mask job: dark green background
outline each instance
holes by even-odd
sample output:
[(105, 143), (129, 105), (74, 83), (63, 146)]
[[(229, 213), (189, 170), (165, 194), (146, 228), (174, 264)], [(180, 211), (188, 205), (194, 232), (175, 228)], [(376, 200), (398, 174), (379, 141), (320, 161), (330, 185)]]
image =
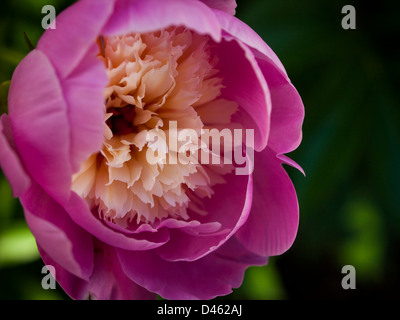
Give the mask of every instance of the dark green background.
[[(248, 269), (243, 286), (227, 298), (236, 299), (288, 299), (311, 298), (315, 299), (398, 298), (400, 255), (400, 171), (398, 163), (400, 158), (399, 52), (395, 49), (399, 39), (399, 11), (394, 2), (338, 1), (296, 0), (239, 1), (238, 16), (259, 33), (281, 59), (292, 81), (301, 94), (306, 110), (303, 143), (290, 156), (302, 166), (307, 174), (305, 178), (293, 168), (287, 168), (297, 189), (300, 206), (300, 224), (297, 238), (292, 248), (282, 256), (271, 258), (269, 266)], [(61, 289), (44, 291), (41, 286), (43, 264), (39, 258), (34, 240), (26, 226), (18, 200), (13, 199), (9, 185), (1, 174), (0, 179), (0, 299), (68, 299)], [(0, 82), (9, 80), (15, 67), (28, 51), (22, 35), (26, 31), (34, 45), (41, 35), (42, 5), (53, 4), (58, 12), (74, 1), (68, 0), (2, 0), (0, 18)], [(345, 30), (341, 28), (342, 8), (346, 3), (356, 7), (357, 30)], [(344, 265), (353, 265), (356, 270), (356, 290), (344, 290), (341, 286), (342, 275), (341, 270)]]

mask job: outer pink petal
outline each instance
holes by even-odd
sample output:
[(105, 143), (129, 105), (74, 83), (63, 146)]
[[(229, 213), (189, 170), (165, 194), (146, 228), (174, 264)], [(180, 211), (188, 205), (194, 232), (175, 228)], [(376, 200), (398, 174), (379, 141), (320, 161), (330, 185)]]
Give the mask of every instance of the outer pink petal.
[(246, 221), (251, 208), (252, 198), (253, 183), (251, 175), (243, 176), (238, 176), (234, 174), (223, 177), (227, 180), (227, 184), (217, 185), (212, 189), (216, 192), (211, 199), (203, 199), (205, 210), (210, 213), (205, 217), (197, 217), (204, 223), (216, 221), (221, 224), (221, 229), (209, 234), (196, 234), (190, 229), (185, 228), (179, 229), (170, 229), (170, 241), (155, 251), (164, 259), (171, 261), (194, 261), (203, 257), (216, 250), (232, 237), (236, 232)]
[(14, 196), (17, 197), (24, 193), (29, 187), (31, 183), (30, 177), (27, 174), (18, 156), (15, 145), (14, 139), (12, 134), (8, 116), (4, 114), (0, 119), (0, 164), (6, 177), (10, 183), (12, 187)]
[(68, 108), (68, 119), (71, 127), (70, 154), (70, 159), (73, 172), (77, 172), (83, 161), (87, 159), (91, 154), (100, 150), (104, 139), (104, 121), (105, 117), (104, 98), (104, 89), (109, 81), (103, 63), (95, 57), (98, 53), (98, 49), (97, 45), (93, 45), (87, 54), (75, 69), (62, 83), (63, 91)]
[(193, 262), (168, 262), (161, 258), (153, 251), (137, 252), (131, 251), (117, 250), (121, 265), (126, 275), (136, 283), (144, 287), (148, 290), (157, 293), (167, 299), (210, 299), (231, 293), (233, 288), (239, 287), (243, 280), (243, 275), (246, 268), (250, 265), (261, 265), (266, 263), (266, 259), (251, 254), (246, 250), (233, 238), (217, 251), (208, 255), (203, 258)]
[(67, 116), (67, 109), (57, 76), (47, 57), (41, 52), (33, 49), (17, 67), (12, 78), (9, 94), (9, 117), (17, 149), (25, 167), (31, 176), (51, 195), (58, 201), (64, 201), (69, 197), (71, 181), (71, 169), (69, 161), (69, 148), (70, 134)]
[(275, 153), (267, 147), (264, 151), (255, 155), (254, 189), (252, 210), (246, 223), (236, 234), (237, 237), (247, 249), (258, 255), (265, 256), (272, 256), (281, 254), (290, 248), (293, 243), (297, 233), (299, 218), (299, 210), (297, 196), (291, 180), (282, 166), (282, 161), (277, 158)]
[(104, 0), (81, 0), (68, 8), (57, 17), (55, 30), (48, 29), (39, 41), (37, 48), (46, 54), (53, 65), (61, 81), (67, 109), (68, 120), (71, 128), (70, 139), (70, 159), (73, 173), (78, 171), (82, 162), (91, 154), (101, 148), (103, 138), (104, 110), (104, 89), (108, 82), (104, 66), (96, 57), (99, 50), (96, 41), (100, 34), (102, 29), (112, 12), (114, 1)]
[(159, 30), (174, 25), (182, 25), (200, 34), (209, 34), (215, 41), (219, 42), (221, 38), (221, 29), (212, 9), (200, 1), (194, 0), (149, 0), (143, 1), (121, 0), (116, 0), (114, 12), (103, 31), (104, 35), (110, 35), (123, 34), (133, 32), (139, 32), (141, 33)]
[(292, 84), (277, 68), (270, 60), (257, 59), (264, 76), (267, 80), (271, 96), (272, 103), (271, 126), (268, 146), (279, 154), (288, 153), (296, 149), (300, 144), (302, 137), (302, 126), (304, 118), (304, 106), (301, 98), (295, 87)]
[(290, 152), (297, 148), (301, 140), (302, 135), (301, 130), (304, 117), (304, 107), (300, 96), (288, 77), (284, 67), (278, 57), (256, 32), (243, 22), (236, 18), (230, 15), (220, 11), (214, 11), (221, 25), (223, 30), (243, 43), (252, 48), (256, 60), (268, 85), (270, 93), (272, 105), (270, 133), (268, 145), (279, 154)]
[(156, 248), (166, 243), (169, 239), (169, 235), (166, 229), (161, 230), (155, 233), (149, 232), (143, 232), (139, 234), (125, 233), (121, 232), (110, 227), (97, 216), (90, 211), (87, 205), (77, 194), (73, 192), (69, 202), (66, 206), (66, 209), (73, 221), (101, 241), (111, 246), (128, 250), (148, 250)]
[(58, 76), (62, 79), (67, 77), (80, 63), (101, 33), (101, 30), (111, 14), (113, 7), (115, 1), (105, 0), (80, 0), (63, 11), (56, 19), (56, 29), (48, 29), (41, 38), (36, 48), (47, 55), (57, 71)]
[(213, 48), (213, 52), (219, 59), (217, 67), (220, 70), (225, 88), (222, 89), (222, 96), (239, 104), (240, 108), (238, 112), (233, 120), (241, 122), (245, 129), (254, 129), (255, 143), (255, 150), (260, 151), (267, 145), (270, 127), (271, 101), (269, 90), (263, 74), (251, 50), (241, 42), (225, 34), (224, 40)]
[(203, 2), (209, 6), (209, 7), (223, 11), (224, 11), (232, 15), (235, 15), (237, 5), (235, 0), (200, 0)]
[(45, 193), (41, 187), (35, 183), (31, 187), (20, 199), (25, 211), (25, 215), (28, 225), (36, 239), (39, 246), (55, 261), (72, 274), (80, 278), (87, 280), (92, 272), (93, 264), (93, 244), (91, 235), (86, 232), (73, 222), (63, 208)]

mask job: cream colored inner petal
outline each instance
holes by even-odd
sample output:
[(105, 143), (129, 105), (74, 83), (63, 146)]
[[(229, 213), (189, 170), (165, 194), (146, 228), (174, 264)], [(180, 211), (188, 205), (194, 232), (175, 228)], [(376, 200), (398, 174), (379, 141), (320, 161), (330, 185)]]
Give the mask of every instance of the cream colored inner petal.
[[(188, 159), (192, 159), (200, 147), (200, 134), (204, 128), (225, 128), (231, 126), (231, 118), (238, 108), (237, 103), (220, 98), (222, 81), (215, 66), (217, 62), (216, 58), (211, 56), (210, 47), (212, 43), (208, 36), (202, 36), (183, 28), (170, 28), (152, 33), (108, 37), (104, 38), (104, 54), (99, 55), (106, 68), (110, 83), (105, 90), (106, 112), (103, 147), (100, 152), (89, 157), (83, 164), (80, 170), (73, 178), (73, 190), (88, 202), (92, 209), (97, 209), (101, 217), (126, 227), (132, 220), (136, 223), (152, 223), (159, 219), (170, 217), (181, 219), (189, 219), (188, 208), (202, 215), (207, 214), (201, 200), (213, 196), (213, 185), (225, 183), (223, 176), (233, 170), (231, 165), (206, 165), (193, 161), (182, 163), (179, 159), (184, 154)], [(155, 142), (149, 139), (149, 132), (159, 132), (158, 138), (165, 142), (165, 148), (157, 153), (159, 158), (166, 157), (168, 161), (148, 162), (148, 151), (155, 149)], [(169, 143), (171, 136), (186, 129), (193, 129), (196, 134), (189, 137), (185, 142)]]

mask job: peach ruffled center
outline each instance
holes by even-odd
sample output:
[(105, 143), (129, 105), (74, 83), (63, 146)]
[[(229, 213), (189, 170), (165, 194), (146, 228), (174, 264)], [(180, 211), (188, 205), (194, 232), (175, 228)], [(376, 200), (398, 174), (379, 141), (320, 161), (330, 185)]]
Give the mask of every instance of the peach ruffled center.
[[(220, 98), (222, 81), (215, 66), (217, 62), (211, 53), (212, 40), (207, 36), (202, 36), (183, 28), (172, 28), (152, 33), (107, 37), (99, 40), (101, 51), (99, 57), (104, 62), (110, 81), (105, 91), (106, 111), (104, 130), (104, 141), (102, 150), (85, 161), (78, 173), (73, 176), (73, 190), (88, 202), (92, 209), (96, 208), (101, 216), (120, 225), (125, 226), (133, 220), (137, 223), (152, 223), (157, 219), (169, 217), (188, 220), (188, 208), (200, 214), (206, 214), (201, 199), (212, 196), (214, 184), (224, 183), (223, 175), (233, 170), (231, 165), (216, 165), (202, 164), (197, 161), (178, 161), (179, 154), (184, 152), (187, 160), (197, 152), (201, 145), (198, 141), (202, 131), (207, 128), (229, 128), (232, 116), (238, 109), (237, 103)], [(178, 135), (184, 129), (191, 129), (192, 135), (183, 142), (171, 145), (172, 135)], [(155, 141), (162, 141), (166, 148), (153, 152)], [(150, 162), (149, 154), (154, 156)], [(159, 161), (163, 157), (168, 161)], [(211, 146), (206, 143), (206, 149)]]

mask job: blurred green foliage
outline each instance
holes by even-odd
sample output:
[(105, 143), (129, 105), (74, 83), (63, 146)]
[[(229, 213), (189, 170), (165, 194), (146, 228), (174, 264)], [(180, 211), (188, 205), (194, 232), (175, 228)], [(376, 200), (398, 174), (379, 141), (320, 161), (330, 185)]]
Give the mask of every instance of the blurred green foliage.
[[(302, 145), (290, 155), (302, 166), (307, 174), (306, 178), (291, 168), (287, 168), (298, 192), (300, 208), (300, 225), (297, 238), (292, 248), (284, 255), (273, 259), (277, 264), (287, 298), (391, 298), (400, 297), (398, 293), (400, 257), (398, 247), (400, 243), (400, 169), (397, 164), (400, 154), (399, 52), (392, 44), (398, 37), (400, 30), (399, 20), (396, 15), (399, 11), (395, 2), (333, 1), (294, 0), (240, 1), (238, 16), (254, 28), (280, 57), (292, 81), (302, 96), (306, 111)], [(341, 286), (341, 267), (348, 264), (354, 266), (357, 272), (357, 290), (344, 291)], [(342, 7), (349, 4), (356, 8), (356, 30), (345, 30), (341, 27)]]
[[(289, 0), (238, 0), (237, 16), (257, 31), (281, 59), (292, 81), (302, 96), (306, 111), (303, 142), (290, 156), (302, 166), (307, 174), (306, 178), (292, 168), (287, 168), (297, 189), (300, 206), (300, 225), (297, 238), (292, 248), (282, 256), (270, 258), (268, 267), (254, 267), (247, 270), (243, 286), (227, 298), (234, 299), (263, 299), (330, 298), (343, 299), (366, 298), (398, 298), (400, 258), (400, 168), (398, 164), (400, 153), (399, 53), (392, 44), (397, 41), (400, 29), (396, 2)], [(46, 291), (41, 288), (41, 263), (33, 238), (26, 225), (20, 204), (14, 199), (7, 181), (1, 175), (0, 180), (0, 299), (68, 299), (62, 290)], [(25, 31), (35, 46), (43, 31), (41, 27), (42, 5), (52, 4), (59, 12), (74, 1), (68, 0), (2, 0), (0, 6), (0, 84), (10, 79), (15, 68), (28, 51), (23, 35)], [(343, 290), (341, 286), (341, 270), (344, 265), (353, 265), (357, 272), (357, 290)], [(357, 30), (345, 30), (341, 28), (342, 6), (352, 4), (357, 12)], [(0, 97), (7, 87), (0, 86)]]

